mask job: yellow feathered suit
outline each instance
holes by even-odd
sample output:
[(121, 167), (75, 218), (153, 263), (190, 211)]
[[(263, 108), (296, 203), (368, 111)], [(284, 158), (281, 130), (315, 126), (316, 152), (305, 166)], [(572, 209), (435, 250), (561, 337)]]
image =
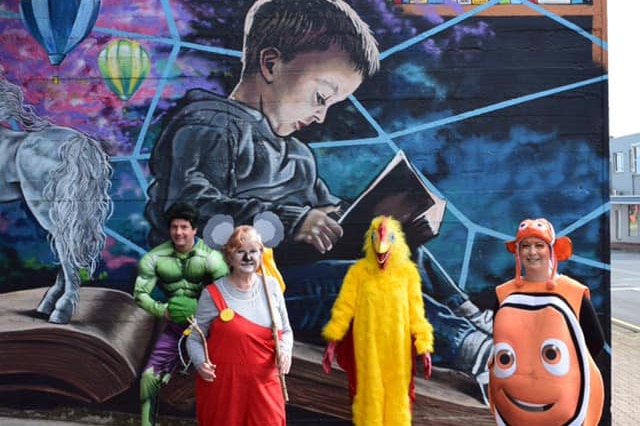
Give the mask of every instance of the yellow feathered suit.
[(399, 222), (390, 217), (380, 216), (373, 220), (365, 236), (364, 249), (365, 256), (350, 267), (331, 312), (331, 317), (321, 333), (328, 342), (340, 342), (352, 327), (355, 362), (355, 376), (357, 380), (352, 408), (354, 425), (373, 426), (411, 425), (411, 410), (410, 389), (412, 385), (415, 354), (430, 354), (433, 350), (433, 328), (426, 318), (421, 290), (421, 281), (416, 265), (410, 260), (410, 252)]

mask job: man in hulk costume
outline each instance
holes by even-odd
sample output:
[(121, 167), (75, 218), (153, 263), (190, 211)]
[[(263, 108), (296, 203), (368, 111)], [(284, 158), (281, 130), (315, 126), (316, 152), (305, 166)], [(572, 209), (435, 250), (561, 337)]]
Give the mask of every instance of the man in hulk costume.
[(161, 386), (168, 383), (179, 361), (179, 341), (188, 325), (188, 319), (195, 314), (198, 299), (203, 288), (221, 276), (227, 275), (229, 271), (221, 253), (208, 247), (202, 239), (196, 237), (199, 212), (194, 206), (184, 203), (176, 203), (170, 207), (165, 216), (171, 239), (155, 247), (142, 257), (138, 266), (138, 273), (134, 288), (134, 297), (139, 306), (156, 317), (165, 320), (166, 324), (151, 353), (140, 380), (141, 426), (153, 426), (156, 422), (158, 410), (158, 396)]

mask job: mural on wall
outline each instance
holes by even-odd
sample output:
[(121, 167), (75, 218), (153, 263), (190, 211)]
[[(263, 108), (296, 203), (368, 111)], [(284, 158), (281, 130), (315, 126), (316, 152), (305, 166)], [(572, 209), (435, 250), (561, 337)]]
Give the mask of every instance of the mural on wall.
[(92, 30), (98, 16), (101, 4), (100, 0), (87, 0), (68, 2), (56, 0), (39, 1), (21, 0), (19, 5), (20, 17), (26, 29), (46, 52), (52, 65), (60, 65), (68, 53), (86, 38)]
[[(29, 23), (27, 7), (40, 2), (14, 1), (0, 5), (0, 62), (4, 70), (0, 97), (0, 131), (5, 181), (0, 207), (0, 268), (4, 300), (19, 304), (22, 313), (34, 308), (47, 317), (29, 316), (30, 331), (49, 321), (83, 333), (83, 323), (93, 321), (98, 303), (122, 303), (141, 323), (134, 331), (114, 324), (110, 333), (126, 334), (137, 341), (137, 350), (124, 355), (129, 370), (118, 376), (120, 385), (77, 392), (86, 376), (61, 384), (57, 392), (82, 401), (104, 402), (125, 391), (137, 396), (136, 380), (155, 324), (114, 293), (132, 294), (138, 259), (155, 245), (168, 239), (162, 213), (176, 200), (194, 201), (202, 212), (201, 233), (215, 214), (230, 214), (236, 223), (251, 223), (258, 212), (273, 211), (285, 226), (285, 240), (274, 252), (288, 287), (285, 295), (297, 343), (322, 348), (321, 333), (348, 267), (361, 256), (362, 236), (359, 226), (381, 211), (400, 217), (421, 274), (426, 313), (435, 330), (434, 377), (430, 386), (455, 387), (454, 401), (485, 412), (495, 286), (513, 275), (512, 257), (503, 246), (525, 217), (546, 217), (574, 241), (575, 255), (564, 266), (566, 273), (589, 285), (602, 324), (608, 327), (608, 211), (605, 43), (600, 38), (603, 22), (600, 2), (581, 2), (565, 10), (524, 0), (510, 5), (497, 0), (471, 5), (446, 2), (401, 5), (381, 0), (350, 0), (354, 13), (344, 22), (315, 19), (304, 38), (288, 32), (303, 15), (295, 1), (289, 1), (291, 13), (279, 20), (273, 11), (255, 15), (253, 23), (272, 38), (245, 34), (244, 20), (253, 1), (192, 1), (181, 4), (162, 0), (79, 1), (74, 31), (87, 32), (56, 54)], [(92, 173), (85, 178), (73, 174), (70, 195), (43, 187), (65, 181), (64, 177), (46, 177), (55, 162), (80, 156), (65, 145), (93, 150), (92, 156), (61, 167), (65, 173)], [(437, 369), (461, 379), (438, 384)], [(366, 206), (372, 215), (352, 221), (358, 206)], [(305, 398), (296, 399), (295, 381), (290, 392), (293, 403), (305, 408)], [(609, 353), (598, 364), (608, 381)], [(2, 318), (2, 331), (12, 330), (9, 318)], [(38, 388), (24, 375), (24, 389)], [(306, 6), (322, 8), (323, 2), (307, 1)], [(344, 48), (325, 50), (331, 40)], [(52, 54), (63, 56), (56, 64), (49, 59)], [(72, 316), (81, 280), (80, 300)], [(50, 11), (61, 5), (50, 0)]]
[(82, 271), (91, 278), (97, 266), (106, 236), (103, 229), (103, 225), (111, 211), (111, 200), (109, 195), (111, 168), (107, 156), (99, 142), (74, 129), (57, 126), (38, 116), (19, 102), (22, 98), (21, 89), (5, 80), (3, 75), (0, 79), (0, 118), (24, 130), (20, 132), (0, 126), (0, 136), (3, 149), (0, 158), (4, 177), (0, 186), (0, 200), (6, 202), (21, 200), (38, 224), (48, 232), (51, 246), (60, 264), (55, 281), (37, 307), (37, 312), (47, 315), (52, 323), (67, 323), (76, 307)]

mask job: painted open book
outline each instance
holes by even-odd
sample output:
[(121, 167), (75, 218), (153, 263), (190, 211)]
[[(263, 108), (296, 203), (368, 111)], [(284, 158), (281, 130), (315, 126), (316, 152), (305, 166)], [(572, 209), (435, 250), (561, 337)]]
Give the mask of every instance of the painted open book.
[(403, 151), (398, 151), (392, 159), (382, 171), (353, 202), (338, 220), (344, 230), (344, 235), (329, 254), (330, 258), (343, 259), (356, 259), (362, 256), (363, 237), (373, 218), (379, 215), (390, 215), (402, 223), (407, 242), (412, 251), (437, 235), (445, 212), (446, 202), (431, 191), (410, 163)]
[(56, 394), (86, 403), (102, 403), (129, 389), (137, 380), (153, 342), (156, 326), (156, 319), (136, 305), (131, 295), (117, 290), (86, 287), (80, 289), (80, 303), (70, 323), (62, 325), (50, 323), (35, 313), (34, 308), (45, 292), (43, 288), (16, 291), (0, 294), (0, 392), (31, 391)]

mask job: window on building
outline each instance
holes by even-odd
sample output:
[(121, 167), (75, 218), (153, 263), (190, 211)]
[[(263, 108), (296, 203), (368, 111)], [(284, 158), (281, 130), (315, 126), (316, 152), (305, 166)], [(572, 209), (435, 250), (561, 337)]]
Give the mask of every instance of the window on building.
[(613, 154), (614, 172), (619, 173), (625, 172), (624, 171), (624, 153), (622, 152), (614, 152)]
[(640, 236), (638, 225), (638, 218), (640, 209), (640, 205), (637, 204), (633, 205), (629, 205), (629, 212), (628, 216), (629, 220), (629, 236), (636, 237)]
[(632, 173), (636, 173), (636, 174), (640, 173), (640, 145), (632, 145), (629, 152), (630, 169)]

